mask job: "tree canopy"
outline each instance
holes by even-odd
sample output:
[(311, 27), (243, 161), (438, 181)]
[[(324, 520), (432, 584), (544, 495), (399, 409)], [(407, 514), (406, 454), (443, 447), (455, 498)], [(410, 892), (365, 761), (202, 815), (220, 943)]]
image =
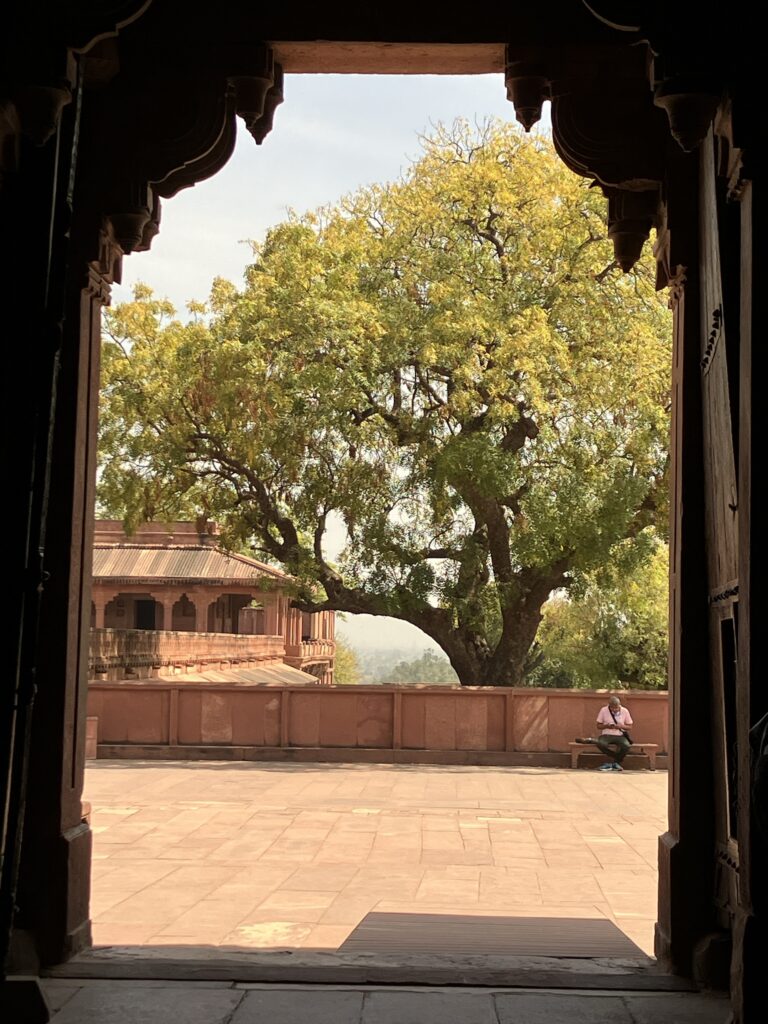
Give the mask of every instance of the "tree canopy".
[(354, 648), (347, 643), (345, 639), (337, 634), (335, 638), (334, 677), (334, 683), (340, 685), (358, 685), (362, 680), (362, 675), (358, 657)]
[(544, 606), (542, 623), (529, 656), (525, 682), (537, 686), (603, 688), (613, 689), (622, 686), (647, 689), (667, 688), (668, 614), (668, 546), (649, 537), (648, 555), (627, 572), (618, 572), (612, 564), (591, 573), (574, 594), (555, 594)]
[[(655, 292), (652, 260), (647, 254), (627, 276), (613, 262), (602, 197), (562, 166), (549, 142), (495, 121), (479, 129), (460, 122), (425, 137), (421, 158), (394, 184), (367, 186), (334, 205), (278, 223), (254, 249), (243, 287), (217, 279), (207, 305), (194, 305), (188, 324), (143, 286), (129, 302), (107, 312), (104, 350), (99, 493), (102, 510), (128, 522), (207, 515), (221, 523), (228, 542), (284, 566), (295, 578), (299, 607), (394, 616), (417, 625), (443, 648), (463, 684), (518, 685), (548, 597), (616, 558), (629, 570), (636, 560), (634, 540), (665, 517), (671, 330), (665, 303)], [(328, 526), (342, 525), (347, 543), (335, 559), (328, 549)]]

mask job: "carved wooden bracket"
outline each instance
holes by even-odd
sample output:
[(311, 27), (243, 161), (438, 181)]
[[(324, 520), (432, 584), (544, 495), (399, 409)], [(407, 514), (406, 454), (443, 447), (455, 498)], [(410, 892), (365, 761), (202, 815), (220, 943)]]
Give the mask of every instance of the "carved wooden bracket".
[(517, 120), (527, 132), (540, 120), (544, 101), (551, 98), (549, 80), (541, 66), (521, 60), (508, 60), (505, 69), (505, 80), (507, 91), (507, 97), (514, 105)]
[(583, 0), (584, 5), (595, 18), (619, 33), (629, 42), (647, 45), (650, 58), (648, 63), (649, 77), (655, 104), (666, 112), (671, 135), (685, 152), (694, 151), (705, 138), (723, 95), (723, 78), (717, 72), (717, 62), (711, 58), (717, 47), (717, 21), (700, 10), (698, 4), (663, 4), (623, 3), (619, 0)]
[(721, 92), (711, 79), (695, 75), (681, 75), (664, 79), (654, 89), (654, 103), (666, 111), (672, 136), (685, 152), (691, 152), (699, 146), (705, 137), (714, 118), (721, 98)]
[(639, 258), (644, 244), (648, 238), (651, 228), (657, 226), (660, 197), (659, 187), (643, 191), (632, 191), (616, 188), (602, 188), (608, 199), (608, 234), (613, 242), (616, 261), (624, 272), (629, 272)]
[(279, 63), (275, 63), (273, 84), (266, 93), (262, 115), (257, 119), (249, 129), (257, 145), (261, 145), (273, 127), (274, 116), (277, 108), (284, 100), (283, 86), (284, 82), (283, 68)]
[(281, 66), (275, 63), (272, 49), (267, 46), (261, 46), (244, 61), (249, 65), (247, 74), (238, 73), (227, 78), (234, 92), (236, 113), (243, 118), (247, 128), (258, 144), (262, 143), (271, 129), (276, 108), (283, 100), (283, 74)]

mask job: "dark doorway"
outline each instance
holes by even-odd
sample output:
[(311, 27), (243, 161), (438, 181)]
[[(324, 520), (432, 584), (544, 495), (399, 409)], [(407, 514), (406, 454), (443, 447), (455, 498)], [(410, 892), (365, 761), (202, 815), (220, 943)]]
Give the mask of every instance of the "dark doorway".
[(135, 603), (135, 629), (152, 630), (156, 629), (155, 622), (155, 602), (152, 600), (137, 600)]

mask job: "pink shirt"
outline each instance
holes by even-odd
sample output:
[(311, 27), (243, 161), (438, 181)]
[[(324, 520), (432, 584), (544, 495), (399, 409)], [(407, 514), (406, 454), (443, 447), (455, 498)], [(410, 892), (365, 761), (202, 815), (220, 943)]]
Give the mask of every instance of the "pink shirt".
[(627, 708), (623, 707), (614, 712), (615, 716), (615, 721), (608, 704), (600, 710), (597, 719), (597, 723), (603, 727), (602, 732), (605, 735), (621, 735), (623, 729), (627, 729), (634, 724)]

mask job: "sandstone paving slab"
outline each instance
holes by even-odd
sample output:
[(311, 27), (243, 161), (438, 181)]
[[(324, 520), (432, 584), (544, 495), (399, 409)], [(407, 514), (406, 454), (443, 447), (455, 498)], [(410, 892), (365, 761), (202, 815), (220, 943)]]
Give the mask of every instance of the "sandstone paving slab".
[(335, 952), (346, 941), (354, 927), (350, 924), (344, 925), (335, 925), (322, 924), (314, 926), (301, 948), (306, 951), (313, 950)]
[(363, 1007), (364, 993), (358, 991), (328, 990), (315, 990), (310, 993), (299, 990), (276, 990), (248, 991), (232, 1017), (231, 1024), (300, 1024), (303, 1020), (315, 1024), (359, 1024)]
[[(622, 998), (611, 995), (576, 995), (572, 993), (528, 992), (515, 992), (503, 994), (496, 994), (495, 1001), (499, 1024), (610, 1024), (635, 1024)], [(672, 1024), (664, 1018), (654, 1020), (654, 1024)]]
[(323, 914), (320, 920), (320, 925), (345, 925), (354, 926), (380, 902), (377, 896), (371, 896), (367, 898), (352, 898), (345, 896), (339, 896)]
[(310, 923), (299, 921), (272, 919), (254, 920), (251, 917), (247, 923), (243, 923), (224, 937), (221, 943), (222, 951), (229, 947), (248, 947), (264, 949), (291, 949), (302, 946), (313, 930), (314, 920)]
[(43, 986), (46, 998), (50, 1008), (54, 1012), (60, 1010), (77, 992), (81, 986), (63, 983), (58, 981), (48, 981)]
[(359, 870), (356, 865), (339, 865), (332, 867), (322, 867), (314, 865), (310, 867), (298, 869), (280, 884), (280, 890), (324, 891), (337, 892), (343, 890)]
[(361, 1024), (498, 1024), (492, 995), (483, 993), (445, 992), (391, 991), (375, 991), (366, 993)]
[(89, 985), (79, 989), (76, 993), (53, 1018), (54, 1024), (167, 1024), (172, 1021), (182, 1021), (186, 1024), (229, 1024), (233, 1012), (244, 999), (244, 993), (233, 989), (199, 989), (196, 985), (152, 988), (134, 985), (122, 986), (117, 984), (103, 988)]
[(325, 890), (313, 891), (307, 891), (288, 889), (278, 889), (260, 903), (260, 911), (271, 911), (275, 908), (288, 909), (299, 909), (326, 910), (334, 900), (335, 896), (334, 892)]
[(145, 946), (158, 931), (158, 924), (154, 922), (139, 924), (128, 923), (120, 921), (114, 922), (93, 922), (93, 931), (96, 936), (95, 945), (102, 946)]
[(695, 994), (667, 994), (663, 995), (628, 995), (624, 997), (634, 1024), (672, 1024), (726, 1024), (730, 1017), (730, 1002), (726, 997)]

